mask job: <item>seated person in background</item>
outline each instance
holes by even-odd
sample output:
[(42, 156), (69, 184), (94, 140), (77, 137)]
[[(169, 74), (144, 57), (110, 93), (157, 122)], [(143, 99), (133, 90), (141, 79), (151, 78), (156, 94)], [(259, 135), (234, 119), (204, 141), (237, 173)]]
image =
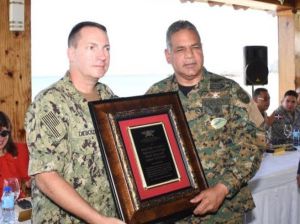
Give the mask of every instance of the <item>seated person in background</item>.
[(282, 98), (281, 104), (273, 113), (275, 118), (271, 125), (271, 140), (272, 144), (282, 144), (287, 142), (287, 137), (284, 133), (284, 128), (285, 124), (289, 124), (294, 128), (300, 128), (300, 107), (297, 107), (297, 100), (298, 94), (293, 90), (288, 90), (284, 95), (283, 100)]
[[(0, 195), (2, 195), (3, 189), (3, 185), (4, 179), (9, 178), (14, 178), (12, 177), (18, 178), (20, 186), (21, 187), (21, 183), (24, 183), (28, 188), (30, 185), (30, 178), (28, 175), (28, 162), (29, 158), (28, 151), (26, 144), (15, 144), (12, 137), (11, 132), (12, 128), (11, 123), (8, 117), (4, 112), (0, 111)], [(25, 197), (25, 192), (21, 190), (19, 197)]]
[(270, 96), (267, 89), (263, 88), (258, 88), (254, 91), (253, 95), (253, 99), (257, 106), (261, 114), (264, 118), (264, 122), (262, 123), (261, 127), (265, 127), (270, 125), (274, 120), (275, 118), (273, 113), (271, 116), (267, 116), (266, 110), (267, 111), (270, 105)]

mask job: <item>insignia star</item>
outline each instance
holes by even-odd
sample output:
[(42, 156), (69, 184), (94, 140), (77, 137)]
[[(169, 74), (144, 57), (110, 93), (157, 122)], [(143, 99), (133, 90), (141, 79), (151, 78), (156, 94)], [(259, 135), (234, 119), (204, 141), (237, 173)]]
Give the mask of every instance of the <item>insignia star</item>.
[(212, 98), (219, 98), (220, 97), (220, 93), (218, 92), (213, 92), (212, 94)]
[(282, 115), (278, 114), (274, 116), (276, 119), (282, 119), (284, 117)]

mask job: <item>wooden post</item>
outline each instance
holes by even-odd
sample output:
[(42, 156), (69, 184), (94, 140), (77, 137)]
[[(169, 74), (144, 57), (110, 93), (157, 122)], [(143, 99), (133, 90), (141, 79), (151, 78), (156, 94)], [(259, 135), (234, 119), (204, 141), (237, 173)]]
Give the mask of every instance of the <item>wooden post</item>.
[(298, 10), (297, 13), (295, 15), (295, 88), (300, 87), (300, 14)]
[[(295, 55), (296, 49), (296, 40), (295, 35), (296, 31), (295, 26), (295, 19), (296, 17), (292, 10), (278, 12), (278, 41), (279, 57), (278, 55), (279, 61), (279, 99), (281, 100), (283, 96), (286, 91), (291, 89), (295, 89), (296, 65)], [(297, 66), (299, 67), (299, 62)]]

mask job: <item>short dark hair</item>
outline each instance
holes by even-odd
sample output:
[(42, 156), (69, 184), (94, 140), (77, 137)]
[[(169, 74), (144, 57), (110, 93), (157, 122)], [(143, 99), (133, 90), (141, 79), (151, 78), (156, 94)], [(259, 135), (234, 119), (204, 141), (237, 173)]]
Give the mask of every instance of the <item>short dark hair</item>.
[(285, 98), (287, 96), (293, 96), (297, 98), (298, 96), (297, 92), (294, 90), (289, 90), (285, 92), (284, 97)]
[(95, 22), (87, 21), (83, 21), (85, 22), (81, 22), (75, 25), (70, 32), (68, 38), (68, 47), (75, 46), (76, 48), (78, 37), (79, 37), (79, 33), (82, 28), (87, 27), (93, 27), (98, 28), (106, 33), (107, 33), (107, 30), (105, 26), (101, 24)]
[(9, 118), (4, 112), (0, 111), (0, 128), (2, 129), (4, 127), (8, 129), (9, 130), (9, 134), (7, 143), (4, 148), (7, 150), (5, 151), (9, 153), (14, 157), (16, 157), (18, 154), (17, 148), (13, 141), (12, 135), (11, 133), (12, 127), (11, 122)]
[(186, 29), (193, 31), (196, 34), (199, 39), (199, 42), (201, 39), (199, 33), (197, 29), (191, 22), (184, 20), (178, 20), (170, 25), (167, 31), (166, 36), (166, 40), (167, 48), (170, 49), (171, 49), (171, 38), (173, 34), (181, 30)]
[(259, 96), (261, 92), (267, 92), (269, 91), (265, 88), (259, 88), (255, 89), (255, 90), (253, 94), (253, 98), (255, 98)]

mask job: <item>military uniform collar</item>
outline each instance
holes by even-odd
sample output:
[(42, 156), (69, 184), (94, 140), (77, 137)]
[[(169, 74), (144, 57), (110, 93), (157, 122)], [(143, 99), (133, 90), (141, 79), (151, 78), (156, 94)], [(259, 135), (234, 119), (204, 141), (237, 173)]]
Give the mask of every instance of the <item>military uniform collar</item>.
[[(201, 86), (204, 81), (205, 80), (209, 79), (209, 77), (208, 73), (210, 73), (204, 68), (206, 67), (203, 67), (202, 72), (202, 76), (200, 81), (195, 85), (193, 89), (198, 89), (201, 83)], [(177, 91), (179, 90), (179, 85), (176, 79), (175, 73), (173, 73), (172, 78), (172, 82), (171, 82), (172, 84), (171, 89)]]
[[(70, 73), (71, 72), (67, 71), (62, 79), (62, 82), (63, 80), (65, 90), (71, 95), (73, 95), (73, 97), (79, 100), (87, 101), (80, 93), (75, 87), (70, 77)], [(98, 93), (99, 91), (99, 95), (102, 99), (100, 88), (100, 84), (101, 83), (97, 82), (96, 86)]]
[(292, 115), (294, 112), (293, 113), (288, 111), (281, 105), (280, 104), (279, 109), (278, 107), (279, 112), (288, 114)]

